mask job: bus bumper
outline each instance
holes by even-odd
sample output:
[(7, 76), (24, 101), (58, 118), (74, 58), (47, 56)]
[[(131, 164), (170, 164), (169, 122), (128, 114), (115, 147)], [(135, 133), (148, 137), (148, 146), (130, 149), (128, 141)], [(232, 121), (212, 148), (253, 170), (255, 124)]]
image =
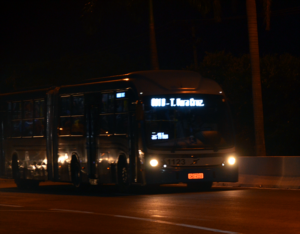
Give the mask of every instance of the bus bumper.
[[(190, 168), (170, 167), (172, 168), (148, 168), (145, 172), (146, 184), (166, 184), (187, 183), (210, 182), (238, 182), (238, 167), (228, 166), (220, 166), (220, 167)], [(189, 173), (202, 173), (203, 178), (199, 179), (189, 179)]]

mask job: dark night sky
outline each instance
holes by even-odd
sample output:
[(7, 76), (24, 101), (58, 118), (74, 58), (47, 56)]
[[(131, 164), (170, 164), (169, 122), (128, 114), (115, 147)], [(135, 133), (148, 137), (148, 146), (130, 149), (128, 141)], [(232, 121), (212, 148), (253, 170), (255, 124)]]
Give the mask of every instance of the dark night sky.
[[(119, 5), (114, 5), (118, 0), (101, 0), (101, 8), (96, 8), (90, 20), (85, 16), (81, 17), (84, 11), (84, 7), (88, 0), (45, 0), (41, 1), (27, 0), (25, 1), (2, 1), (0, 9), (1, 24), (0, 83), (0, 92), (28, 86), (48, 84), (59, 84), (79, 81), (83, 79), (129, 72), (136, 70), (143, 70), (150, 69), (148, 7), (147, 0), (136, 0), (129, 11)], [(196, 38), (201, 42), (197, 45), (198, 61), (201, 62), (207, 52), (217, 52), (221, 51), (230, 52), (237, 57), (249, 53), (247, 24), (245, 0), (237, 0), (236, 12), (232, 11), (232, 0), (221, 0), (222, 6), (222, 20), (219, 24), (214, 21), (212, 11), (204, 17), (199, 12), (184, 1), (174, 0), (153, 0), (159, 64), (161, 69), (183, 69), (193, 64), (192, 27), (194, 25)], [(264, 92), (265, 123), (267, 146), (270, 155), (292, 155), (299, 154), (298, 143), (297, 139), (299, 126), (296, 106), (299, 100), (297, 87), (299, 76), (296, 69), (289, 64), (284, 64), (283, 69), (277, 68), (276, 80), (271, 74), (268, 81), (271, 88)], [(283, 54), (287, 53), (300, 58), (300, 1), (292, 0), (272, 0), (271, 12), (271, 30), (266, 32), (264, 22), (262, 0), (257, 0), (259, 44), (261, 57), (268, 54)], [(235, 109), (240, 111), (241, 116), (234, 112), (238, 121), (237, 133), (241, 136), (241, 145), (247, 149), (245, 155), (251, 155), (253, 149), (253, 134), (251, 90), (250, 82), (244, 76), (239, 80), (232, 83), (232, 77), (223, 78), (221, 74), (221, 79), (228, 84), (229, 93), (240, 93)], [(285, 103), (280, 107), (275, 105), (276, 102)], [(91, 27), (98, 30), (92, 32), (87, 29)], [(294, 73), (288, 78), (289, 69)]]
[[(35, 1), (28, 0), (26, 1), (7, 1), (1, 4), (2, 66), (9, 65), (54, 60), (58, 60), (65, 56), (95, 56), (98, 52), (112, 53), (123, 59), (132, 58), (132, 62), (137, 58), (144, 58), (146, 65), (140, 69), (149, 68), (148, 25), (147, 5), (143, 4), (135, 6), (131, 13), (127, 13), (117, 7), (105, 6), (101, 14), (101, 20), (97, 27), (98, 31), (91, 35), (86, 32), (88, 22), (81, 17), (86, 0), (66, 0), (62, 1), (54, 0)], [(244, 1), (238, 1), (237, 12), (232, 12), (231, 1), (222, 1), (222, 23), (217, 23), (212, 19), (214, 14), (210, 13), (205, 17), (187, 4), (183, 4), (176, 1), (162, 1), (154, 0), (154, 8), (159, 60), (161, 69), (182, 69), (193, 62), (193, 57), (191, 45), (191, 24), (195, 25), (196, 31), (196, 36), (200, 38), (201, 42), (198, 47), (198, 52), (200, 61), (206, 51), (211, 52), (223, 50), (238, 55), (248, 53), (248, 42), (246, 13)], [(300, 57), (300, 36), (299, 32), (300, 14), (300, 1), (292, 1), (272, 0), (271, 32), (265, 32), (262, 14), (262, 0), (257, 1), (260, 50), (261, 55), (277, 53), (290, 53)]]

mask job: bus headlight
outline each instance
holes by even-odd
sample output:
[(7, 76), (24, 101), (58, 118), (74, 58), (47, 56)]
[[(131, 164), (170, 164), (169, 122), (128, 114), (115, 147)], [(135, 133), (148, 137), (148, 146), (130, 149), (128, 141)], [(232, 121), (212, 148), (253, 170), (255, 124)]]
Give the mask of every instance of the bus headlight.
[(152, 159), (151, 161), (150, 159), (150, 164), (152, 167), (156, 167), (158, 165), (158, 161), (156, 159)]
[(232, 156), (227, 159), (229, 160), (227, 160), (229, 165), (233, 165), (237, 162), (236, 161), (235, 157)]

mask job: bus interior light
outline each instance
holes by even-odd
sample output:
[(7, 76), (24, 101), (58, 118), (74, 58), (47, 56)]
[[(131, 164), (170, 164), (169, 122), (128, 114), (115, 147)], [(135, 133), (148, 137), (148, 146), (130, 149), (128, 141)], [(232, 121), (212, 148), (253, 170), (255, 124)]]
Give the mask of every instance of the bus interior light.
[(156, 167), (158, 165), (158, 161), (156, 159), (152, 159), (151, 161), (150, 159), (150, 164), (152, 167)]

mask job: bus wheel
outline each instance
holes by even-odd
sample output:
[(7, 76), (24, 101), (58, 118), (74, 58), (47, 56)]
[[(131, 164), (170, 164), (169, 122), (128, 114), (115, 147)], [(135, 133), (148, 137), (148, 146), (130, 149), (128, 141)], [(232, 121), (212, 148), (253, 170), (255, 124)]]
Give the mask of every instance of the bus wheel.
[(17, 188), (22, 189), (28, 188), (27, 187), (27, 181), (25, 179), (21, 179), (18, 162), (18, 158), (17, 154), (13, 154), (12, 159), (12, 172), (13, 178), (17, 186)]
[(78, 188), (81, 187), (81, 174), (80, 165), (75, 155), (72, 156), (71, 165), (71, 176), (72, 182), (74, 186), (74, 187)]
[(127, 164), (125, 160), (122, 160), (118, 165), (118, 187), (120, 192), (128, 192), (129, 185), (128, 170)]
[(198, 183), (189, 183), (188, 182), (187, 187), (192, 190), (203, 191), (207, 191), (211, 189), (213, 182), (200, 182)]

